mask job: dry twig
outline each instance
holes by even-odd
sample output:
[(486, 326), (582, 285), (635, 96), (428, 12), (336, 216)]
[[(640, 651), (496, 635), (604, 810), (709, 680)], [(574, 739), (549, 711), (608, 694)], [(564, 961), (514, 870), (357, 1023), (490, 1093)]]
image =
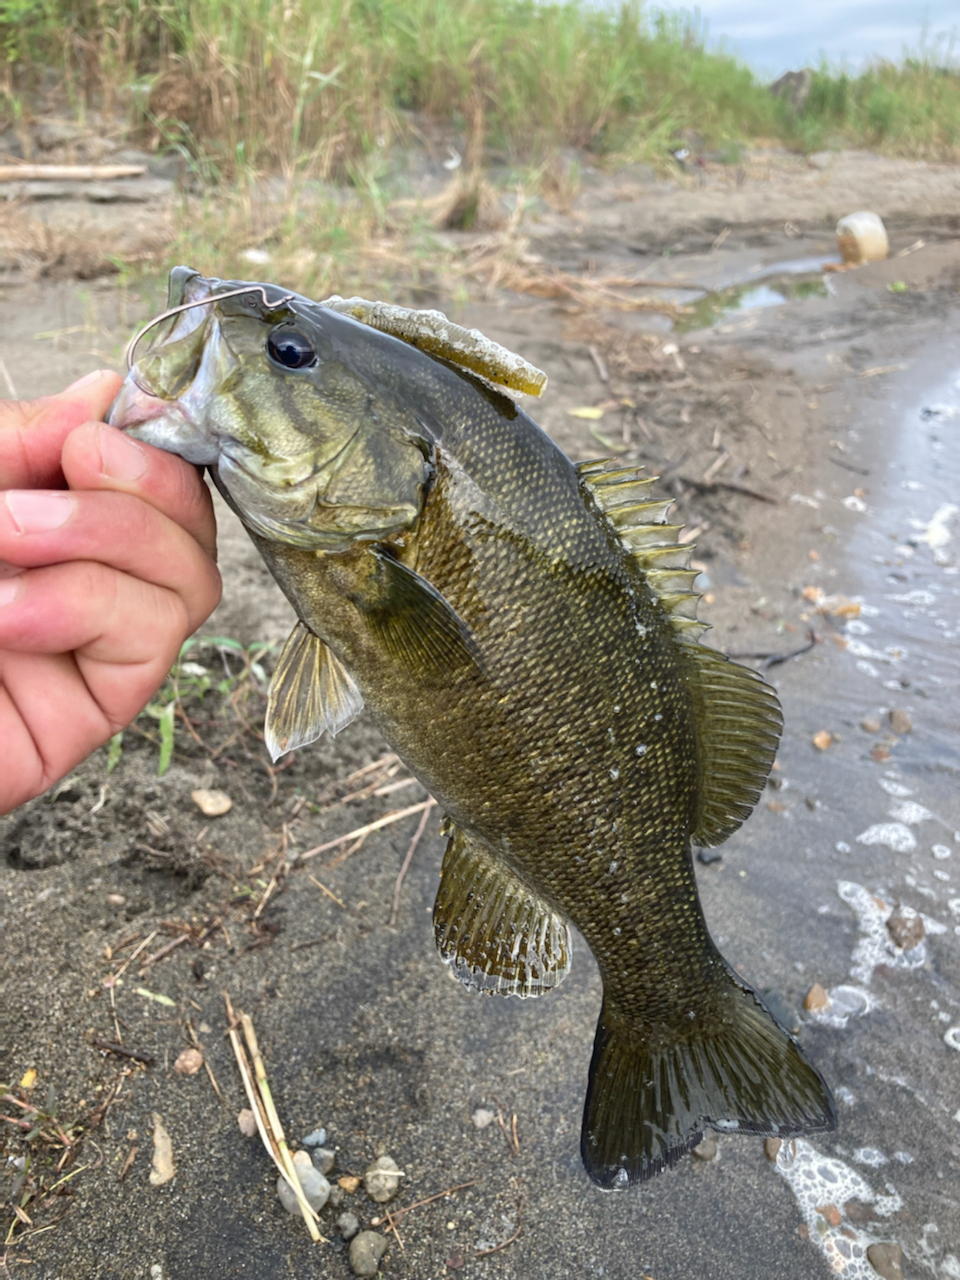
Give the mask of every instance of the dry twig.
[(317, 846), (299, 855), (298, 861), (302, 862), (317, 855), (372, 833), (396, 822), (405, 817), (432, 807), (436, 802), (432, 797), (427, 800), (400, 810), (393, 811), (370, 823)]
[(429, 817), (431, 808), (437, 803), (432, 797), (424, 810), (397, 877), (394, 889), (392, 908), (389, 923), (390, 928), (396, 925), (399, 909), (399, 902), (402, 885), (414, 853), (423, 834)]

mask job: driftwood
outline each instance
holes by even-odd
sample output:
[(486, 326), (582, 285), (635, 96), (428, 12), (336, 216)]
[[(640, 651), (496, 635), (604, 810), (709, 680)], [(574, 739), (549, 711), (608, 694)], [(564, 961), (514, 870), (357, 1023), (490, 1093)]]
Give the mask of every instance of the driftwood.
[(0, 165), (0, 182), (33, 181), (99, 181), (142, 176), (146, 171), (146, 167), (138, 165), (86, 165), (26, 164)]

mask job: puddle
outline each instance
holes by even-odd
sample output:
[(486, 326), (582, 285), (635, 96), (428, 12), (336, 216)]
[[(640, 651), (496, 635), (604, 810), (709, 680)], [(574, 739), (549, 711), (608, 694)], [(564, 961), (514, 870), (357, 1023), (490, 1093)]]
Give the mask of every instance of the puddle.
[[(829, 292), (825, 277), (819, 274), (803, 278), (782, 270), (779, 274), (767, 276), (762, 280), (708, 293), (688, 304), (689, 312), (674, 324), (675, 331), (684, 332), (711, 327), (733, 313), (744, 313), (779, 306), (813, 297), (824, 297)], [(790, 264), (780, 264), (782, 268)]]

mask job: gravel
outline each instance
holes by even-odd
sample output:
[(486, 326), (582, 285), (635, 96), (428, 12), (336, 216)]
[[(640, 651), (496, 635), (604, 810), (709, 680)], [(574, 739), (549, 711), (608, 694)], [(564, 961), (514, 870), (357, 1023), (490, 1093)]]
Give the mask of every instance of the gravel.
[(364, 1184), (368, 1195), (377, 1203), (385, 1203), (394, 1198), (398, 1192), (402, 1175), (396, 1162), (390, 1156), (380, 1156), (369, 1166), (364, 1175)]
[(380, 1261), (387, 1249), (388, 1241), (383, 1235), (373, 1231), (363, 1231), (356, 1235), (350, 1243), (349, 1260), (351, 1268), (356, 1276), (373, 1278), (377, 1275)]

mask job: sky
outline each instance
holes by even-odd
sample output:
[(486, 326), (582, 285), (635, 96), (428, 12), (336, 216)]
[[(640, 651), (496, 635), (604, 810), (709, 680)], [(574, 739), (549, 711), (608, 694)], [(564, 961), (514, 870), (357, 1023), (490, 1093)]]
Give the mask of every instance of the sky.
[[(926, 25), (929, 35), (954, 36), (953, 62), (960, 62), (960, 0), (929, 0), (911, 3), (906, 0), (803, 0), (791, 4), (784, 0), (702, 0), (696, 7), (708, 30), (708, 46), (715, 47), (721, 42), (760, 74), (771, 78), (785, 71), (818, 64), (823, 53), (834, 66), (843, 63), (855, 73), (876, 55), (899, 61), (906, 47), (917, 49)], [(653, 0), (651, 7), (691, 11), (694, 6), (668, 0)]]

